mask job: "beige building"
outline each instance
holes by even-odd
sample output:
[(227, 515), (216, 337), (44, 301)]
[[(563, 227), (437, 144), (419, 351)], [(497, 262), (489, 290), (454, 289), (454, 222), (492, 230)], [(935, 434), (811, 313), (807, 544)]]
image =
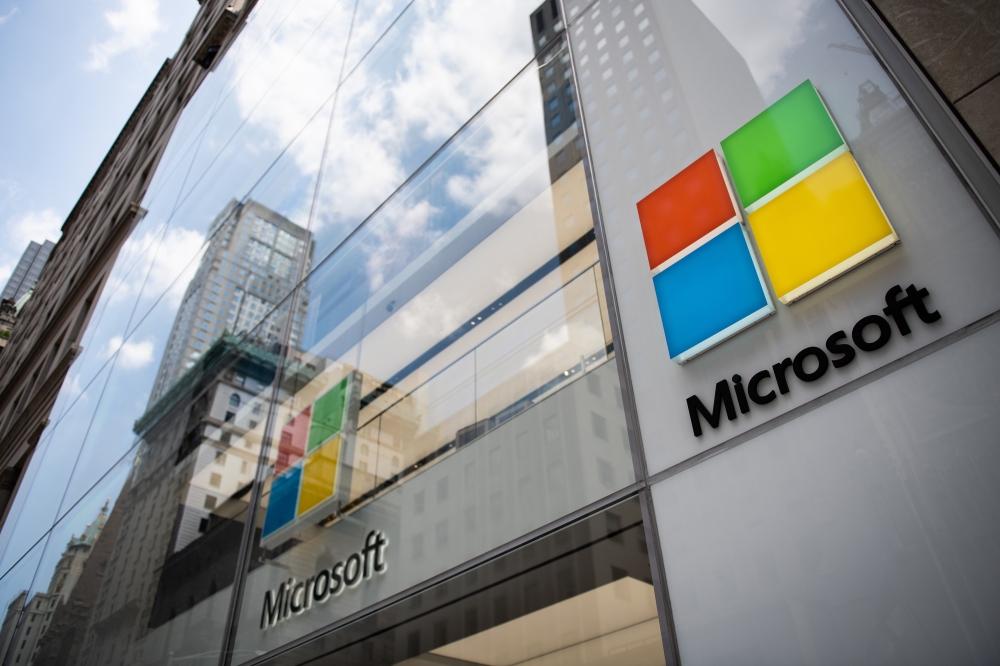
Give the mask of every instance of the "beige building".
[(72, 535), (55, 569), (45, 592), (38, 592), (33, 595), (22, 610), (21, 606), (29, 596), (26, 589), (8, 608), (0, 633), (0, 646), (9, 647), (7, 664), (35, 664), (43, 639), (52, 623), (53, 616), (61, 605), (66, 605), (84, 570), (85, 565), (107, 522), (109, 507), (107, 502), (95, 520), (87, 526), (81, 536)]

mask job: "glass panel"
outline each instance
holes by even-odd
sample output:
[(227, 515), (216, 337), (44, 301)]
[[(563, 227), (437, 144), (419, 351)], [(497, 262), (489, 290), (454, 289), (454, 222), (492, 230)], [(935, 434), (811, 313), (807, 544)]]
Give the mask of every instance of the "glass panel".
[[(25, 541), (9, 548), (12, 538), (16, 532), (17, 521), (15, 517), (20, 515), (29, 496), (27, 489), (31, 488), (40, 466), (41, 456), (35, 455), (29, 460), (20, 482), (20, 487), (25, 492), (19, 492), (11, 498), (8, 513), (10, 519), (6, 520), (0, 533), (0, 577), (6, 574), (8, 570), (33, 544)], [(55, 431), (55, 423), (51, 420), (43, 432), (36, 447), (36, 452), (41, 451), (48, 447), (48, 443)]]
[[(529, 664), (533, 666), (568, 664), (651, 666), (665, 663), (640, 509), (633, 498), (512, 551), (389, 606), (265, 662), (270, 665), (304, 663), (313, 659), (338, 663), (372, 663), (420, 666), (427, 664)], [(325, 613), (325, 608), (340, 599), (314, 601), (303, 613)], [(276, 626), (293, 621), (293, 617), (275, 617)], [(265, 618), (265, 631), (274, 631)]]
[[(161, 252), (182, 262), (195, 256), (203, 239), (183, 229), (169, 228), (168, 224), (193, 156), (194, 145), (187, 154), (173, 156), (171, 152), (181, 138), (175, 134), (157, 171), (143, 204), (148, 210), (139, 211), (141, 218), (123, 245), (101, 293), (93, 314), (80, 342), (83, 352), (74, 362), (66, 383), (80, 387), (88, 385), (122, 344), (126, 332), (133, 323), (137, 301), (143, 292), (161, 295), (172, 287), (163, 270), (150, 272), (150, 262)], [(150, 194), (154, 185), (160, 189), (156, 198)]]
[[(215, 231), (234, 231), (225, 227), (233, 222), (234, 204), (249, 195), (262, 200), (272, 216), (293, 218), (295, 226), (306, 227), (322, 147), (328, 126), (332, 102), (307, 102), (308, 108), (290, 109), (289, 104), (297, 99), (286, 90), (272, 90), (277, 79), (302, 79), (298, 66), (339, 70), (334, 62), (313, 52), (317, 47), (342, 51), (349, 26), (332, 20), (331, 42), (319, 46), (314, 39), (305, 50), (285, 44), (276, 52), (262, 55), (259, 31), (248, 36), (245, 32), (223, 62), (230, 63), (225, 70), (212, 73), (209, 78), (224, 82), (198, 92), (219, 97), (219, 84), (227, 92), (211, 116), (189, 168), (176, 170), (175, 180), (185, 183), (179, 203), (167, 206), (161, 196), (152, 212), (160, 223), (149, 240), (135, 232), (130, 243), (152, 247), (143, 256), (139, 313), (141, 317), (167, 291), (178, 306), (200, 261), (199, 252)], [(300, 7), (291, 17), (262, 8), (262, 25), (270, 26), (269, 44), (294, 26), (312, 25), (312, 18), (300, 16), (305, 9), (327, 15), (337, 3), (325, 3), (325, 9), (312, 2), (311, 9)], [(266, 289), (257, 305), (257, 320), (292, 288), (290, 284), (272, 284), (265, 275)], [(277, 282), (294, 282), (298, 275), (289, 262), (276, 257)], [(268, 108), (272, 116), (282, 110), (288, 113), (279, 124), (274, 117), (264, 117)], [(232, 305), (232, 293), (236, 284), (222, 284), (231, 293), (226, 306)], [(268, 66), (249, 67), (263, 57)]]
[[(340, 87), (320, 192), (318, 215), (314, 230), (317, 236), (317, 257), (325, 257), (404, 182), (532, 59), (533, 51), (528, 19), (535, 1), (506, 2), (474, 0), (449, 0), (445, 2), (417, 1), (411, 4)], [(364, 32), (358, 40), (367, 40), (369, 21), (382, 22), (382, 5), (363, 1), (359, 6), (359, 26)]]
[(492, 419), (488, 425), (492, 426), (527, 408), (540, 397), (546, 396), (565, 382), (587, 371), (590, 366), (606, 361), (606, 344), (594, 271), (588, 271), (542, 302), (478, 348), (475, 355), (477, 374), (477, 412)]
[[(187, 199), (198, 185), (208, 180), (215, 191), (221, 188), (223, 195), (243, 197), (325, 104), (330, 102), (337, 84), (351, 23), (354, 0), (322, 0), (298, 3), (275, 27), (262, 48), (251, 44), (232, 49), (223, 60), (231, 62), (232, 79), (226, 86), (226, 95), (206, 128), (201, 147), (192, 167), (192, 175), (182, 196)], [(261, 7), (267, 12), (281, 12), (280, 3), (274, 8)]]
[[(999, 310), (1000, 292), (982, 287), (1000, 281), (1000, 238), (835, 1), (815, 1), (792, 13), (784, 3), (768, 0), (749, 2), (600, 0), (579, 13), (569, 29), (601, 206), (642, 439), (650, 473), (664, 470), (777, 418)], [(907, 314), (889, 315), (894, 297)]]
[(996, 558), (1000, 505), (995, 482), (1000, 469), (995, 361), (1000, 350), (1000, 325), (991, 326), (653, 486), (653, 495), (681, 657), (683, 664), (812, 663), (816, 664), (879, 663), (905, 664), (990, 663), (1000, 660), (1000, 611), (996, 602), (1000, 579)]
[[(67, 607), (82, 610), (53, 616), (51, 644), (41, 643), (41, 649), (74, 655), (71, 661), (78, 664), (153, 663), (169, 660), (208, 664), (218, 662), (236, 562), (246, 519), (246, 509), (268, 415), (279, 349), (265, 337), (274, 322), (266, 319), (243, 340), (225, 334), (158, 398), (150, 399), (141, 411), (128, 412), (103, 424), (111, 438), (117, 429), (135, 433), (138, 443), (93, 490), (89, 490), (65, 517), (49, 541), (53, 548), (68, 544), (66, 554), (46, 553), (41, 572), (55, 565), (55, 573), (38, 587), (58, 594), (61, 566), (78, 578)], [(91, 556), (99, 560), (88, 560), (81, 544), (102, 520), (107, 521)], [(91, 520), (102, 503), (101, 516), (79, 537), (74, 537), (84, 520)], [(152, 373), (142, 382), (149, 386), (155, 377)], [(120, 382), (136, 388), (137, 379)], [(94, 472), (81, 466), (88, 477)]]
[(357, 6), (353, 24), (351, 38), (344, 69), (346, 75), (350, 74), (379, 40), (385, 38), (385, 34), (393, 22), (397, 21), (405, 10), (411, 4), (413, 0), (359, 0)]
[[(237, 642), (240, 656), (262, 652), (403, 590), (634, 482), (615, 365), (606, 333), (590, 204), (573, 117), (554, 124), (544, 89), (570, 67), (566, 51), (557, 44), (523, 72), (312, 274), (302, 295), (308, 309), (303, 348), (290, 350), (260, 513), (264, 558), (249, 573)], [(289, 575), (304, 581), (331, 552), (345, 558), (372, 529), (385, 536), (394, 562), (357, 592), (346, 592), (324, 610), (259, 632), (261, 604)]]
[(191, 177), (190, 170), (194, 157), (198, 154), (207, 124), (220, 103), (229, 67), (228, 61), (223, 60), (216, 72), (210, 72), (184, 107), (144, 197), (142, 207), (148, 210), (156, 206), (173, 207), (187, 180)]
[[(119, 352), (110, 360), (111, 375), (103, 389), (102, 399), (85, 440), (75, 453), (71, 478), (68, 483), (63, 507), (71, 506), (102, 476), (137, 444), (138, 437), (133, 427), (154, 401), (151, 393), (161, 376), (160, 386), (177, 380), (165, 370), (171, 361), (165, 357), (165, 349), (170, 342), (183, 336), (183, 311), (179, 313), (176, 300), (164, 297), (120, 346)], [(225, 336), (225, 325), (197, 317), (188, 322), (188, 337), (204, 341), (206, 350)], [(178, 333), (171, 338), (163, 333), (172, 332), (175, 327)], [(185, 362), (180, 368), (186, 371), (189, 367)], [(191, 366), (195, 365), (194, 359), (187, 359)]]
[(58, 663), (56, 659), (61, 655), (64, 663), (81, 663), (81, 639), (92, 619), (89, 611), (94, 607), (101, 581), (121, 519), (122, 507), (111, 511), (115, 498), (120, 496), (134, 461), (133, 455), (116, 467), (85, 497), (54, 526), (46, 538), (44, 549), (34, 576), (21, 579), (19, 583), (25, 586), (26, 607), (5, 664)]

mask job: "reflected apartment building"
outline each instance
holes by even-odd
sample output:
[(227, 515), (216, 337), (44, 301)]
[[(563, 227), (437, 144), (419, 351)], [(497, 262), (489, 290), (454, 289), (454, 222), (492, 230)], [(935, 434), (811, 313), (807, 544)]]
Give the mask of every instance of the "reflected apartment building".
[[(72, 535), (56, 565), (46, 591), (33, 594), (29, 600), (26, 590), (9, 606), (0, 630), (0, 644), (8, 655), (9, 664), (27, 664), (56, 663), (49, 660), (63, 651), (68, 653), (75, 636), (66, 634), (66, 623), (74, 621), (73, 615), (80, 610), (77, 598), (78, 588), (88, 588), (93, 581), (83, 580), (87, 563), (94, 552), (108, 520), (109, 507), (106, 503), (93, 522), (87, 524), (80, 536)], [(21, 606), (25, 609), (25, 615), (18, 625)], [(77, 625), (77, 631), (86, 625)]]

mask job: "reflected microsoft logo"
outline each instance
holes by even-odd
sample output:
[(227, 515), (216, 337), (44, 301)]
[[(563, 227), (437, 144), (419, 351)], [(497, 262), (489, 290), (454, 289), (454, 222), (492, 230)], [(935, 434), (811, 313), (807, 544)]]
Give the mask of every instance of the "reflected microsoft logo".
[[(775, 309), (736, 200), (741, 202), (777, 300), (788, 305), (899, 242), (897, 237), (815, 87), (807, 80), (721, 142), (726, 162), (712, 149), (636, 204), (670, 357), (681, 364), (773, 313)], [(727, 163), (733, 184), (726, 176)]]
[(327, 391), (287, 423), (282, 429), (264, 524), (261, 543), (266, 548), (284, 541), (304, 522), (321, 518), (335, 510), (340, 494), (338, 489), (349, 484), (343, 477), (341, 462), (356, 428), (356, 407), (359, 381), (355, 381), (356, 373), (351, 373)]

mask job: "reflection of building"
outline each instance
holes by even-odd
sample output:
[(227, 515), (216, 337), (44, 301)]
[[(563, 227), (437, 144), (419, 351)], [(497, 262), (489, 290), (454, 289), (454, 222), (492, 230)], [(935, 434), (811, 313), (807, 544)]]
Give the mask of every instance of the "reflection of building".
[[(270, 351), (277, 345), (289, 314), (279, 308), (267, 325), (253, 331), (309, 266), (313, 246), (309, 232), (258, 203), (231, 203), (217, 218), (210, 231), (211, 239), (176, 316), (146, 412), (135, 422), (135, 431), (143, 440), (127, 488), (120, 501), (124, 508), (104, 581), (98, 594), (80, 657), (81, 663), (104, 664), (124, 654), (139, 660), (145, 637), (153, 630), (230, 585), (243, 529), (243, 516), (255, 470), (267, 409), (262, 392), (273, 381), (277, 358)], [(297, 339), (301, 324), (301, 315), (292, 320), (291, 335)], [(235, 334), (254, 332), (244, 340)]]
[(4, 349), (16, 322), (17, 310), (13, 301), (8, 299), (2, 299), (0, 302), (0, 353)]
[(936, 179), (944, 177), (944, 171), (937, 173), (924, 170), (914, 171), (911, 165), (929, 161), (938, 149), (922, 139), (923, 130), (907, 111), (905, 103), (896, 93), (892, 99), (870, 80), (859, 85), (857, 117), (862, 131), (852, 142), (852, 149), (865, 174), (877, 174), (878, 187), (873, 190), (891, 218), (932, 213), (944, 218), (952, 214), (949, 201), (935, 199), (916, 203), (912, 197), (899, 195), (917, 178), (924, 180), (922, 187), (932, 188)]
[[(640, 198), (672, 176), (764, 108), (763, 99), (744, 59), (690, 0), (670, 0), (663, 3), (641, 3), (631, 9), (615, 8), (598, 15), (590, 33), (574, 41), (577, 72), (597, 180), (606, 191), (601, 198), (606, 214), (618, 207), (631, 207)], [(618, 196), (607, 198), (612, 191)]]
[(28, 247), (22, 255), (3, 291), (0, 299), (18, 300), (34, 287), (55, 245), (52, 241), (46, 241), (42, 244), (30, 242)]
[[(301, 270), (303, 275), (309, 270), (313, 248), (310, 232), (253, 200), (242, 204), (233, 201), (218, 216), (209, 230), (210, 242), (197, 271), (189, 284), (166, 345), (163, 359), (149, 399), (151, 406), (224, 332), (241, 333), (252, 330), (296, 284)], [(265, 342), (275, 342), (280, 339), (284, 318), (273, 319), (257, 336)], [(308, 299), (300, 296), (298, 312), (292, 323), (291, 340), (293, 344), (299, 339)]]
[(897, 93), (895, 100), (891, 100), (878, 86), (869, 80), (859, 87), (859, 108), (857, 114), (862, 133), (872, 131), (874, 127), (893, 115), (898, 111), (906, 107)]
[(140, 654), (143, 638), (152, 630), (230, 585), (243, 527), (242, 519), (260, 447), (259, 434), (267, 409), (259, 395), (274, 377), (275, 357), (251, 345), (240, 346), (238, 338), (225, 334), (136, 421), (135, 429), (143, 441), (131, 475), (128, 491), (121, 496), (122, 521), (93, 611), (80, 662), (98, 664), (109, 663), (113, 655)]
[(0, 359), (0, 521), (4, 520), (11, 495), (32, 456), (70, 366), (81, 350), (80, 344), (121, 248), (146, 213), (139, 204), (144, 198), (180, 116), (209, 71), (194, 57), (213, 49), (223, 53), (237, 35), (254, 2), (239, 0), (207, 0), (201, 2), (185, 40), (174, 56), (164, 62), (61, 226), (61, 235), (25, 307), (19, 312), (18, 325)]
[(582, 138), (578, 131), (576, 107), (569, 54), (565, 47), (549, 49), (548, 53), (541, 55), (556, 38), (557, 33), (562, 30), (563, 23), (559, 15), (559, 4), (554, 0), (547, 0), (531, 15), (531, 24), (535, 53), (539, 58), (538, 63), (543, 102), (546, 142), (550, 146), (549, 159), (551, 177), (553, 184), (582, 159)]
[(35, 593), (21, 610), (28, 597), (28, 591), (22, 592), (8, 608), (0, 633), (0, 645), (10, 645), (6, 664), (35, 664), (39, 649), (45, 641), (54, 616), (68, 605), (72, 593), (83, 573), (85, 565), (105, 526), (108, 508), (106, 503), (95, 521), (87, 525), (80, 537), (71, 537), (55, 569), (46, 591)]

